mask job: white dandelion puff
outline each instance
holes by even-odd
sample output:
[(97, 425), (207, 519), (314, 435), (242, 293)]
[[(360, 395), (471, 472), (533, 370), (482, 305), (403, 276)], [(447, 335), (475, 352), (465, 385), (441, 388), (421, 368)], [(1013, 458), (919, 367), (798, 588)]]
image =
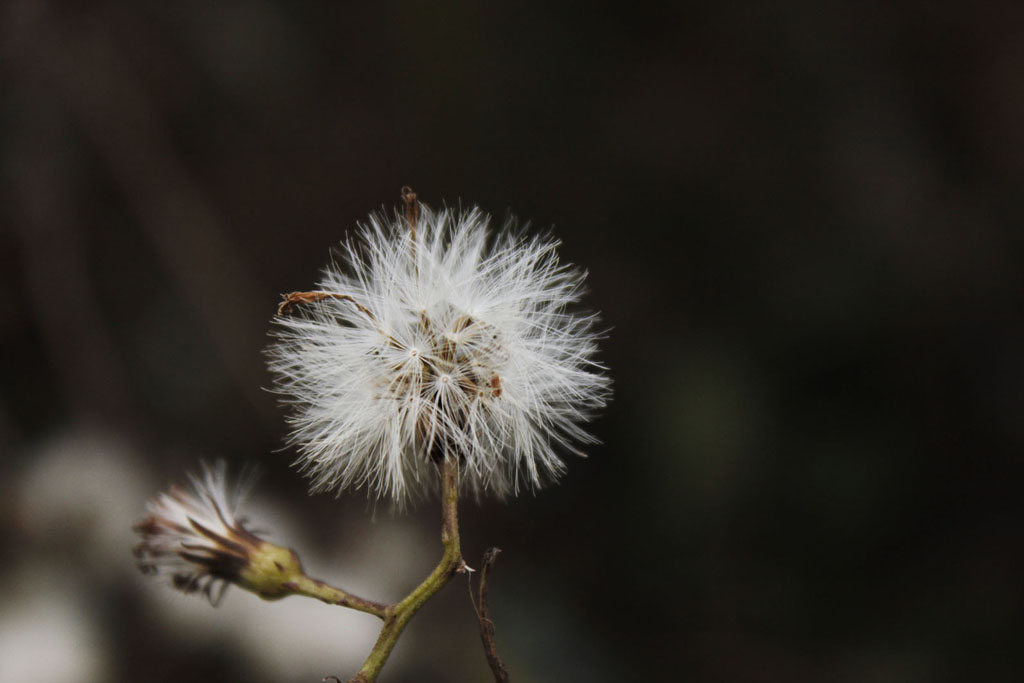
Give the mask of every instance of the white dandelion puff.
[(374, 496), (391, 498), (399, 504), (437, 485), (436, 463), (443, 457), (459, 458), (461, 487), (502, 496), (524, 487), (534, 489), (564, 473), (560, 452), (577, 453), (574, 444), (596, 441), (582, 426), (608, 399), (610, 383), (597, 359), (595, 316), (575, 314), (570, 308), (580, 299), (585, 273), (559, 261), (554, 238), (526, 236), (511, 223), (492, 235), (489, 217), (478, 209), (433, 211), (417, 206), (411, 218), (372, 215), (355, 238), (342, 243), (341, 262), (326, 267), (319, 291), (290, 294), (280, 308), (278, 342), (270, 350), (270, 366), (277, 376), (277, 388), (293, 406), (291, 442), (298, 446), (301, 468), (312, 478), (315, 491), (366, 487)]

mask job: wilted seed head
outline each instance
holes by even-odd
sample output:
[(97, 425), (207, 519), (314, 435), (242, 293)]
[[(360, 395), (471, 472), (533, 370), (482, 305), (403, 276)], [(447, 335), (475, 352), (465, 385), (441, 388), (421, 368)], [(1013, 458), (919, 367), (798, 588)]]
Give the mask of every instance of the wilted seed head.
[(245, 519), (237, 514), (245, 492), (240, 486), (228, 493), (225, 464), (219, 461), (216, 466), (202, 465), (202, 476), (190, 475), (192, 491), (173, 485), (148, 503), (149, 516), (132, 528), (143, 537), (134, 549), (139, 569), (145, 574), (169, 576), (172, 586), (186, 593), (200, 592), (215, 606), (220, 600), (231, 582), (268, 599), (282, 597), (291, 592), (287, 584), (302, 572), (300, 561), (292, 550), (270, 544), (245, 528)]
[(459, 458), (463, 487), (503, 495), (524, 485), (534, 488), (562, 473), (565, 467), (556, 450), (575, 452), (572, 443), (595, 441), (580, 425), (607, 401), (610, 383), (596, 359), (595, 316), (577, 315), (568, 309), (579, 300), (585, 273), (559, 261), (555, 239), (522, 235), (511, 223), (496, 235), (490, 232), (489, 218), (478, 209), (431, 211), (388, 218), (373, 214), (356, 238), (343, 243), (342, 262), (327, 267), (318, 291), (287, 295), (277, 319), (279, 341), (269, 352), (280, 390), (294, 406), (292, 442), (299, 446), (301, 467), (313, 478), (315, 491), (365, 486), (373, 493), (402, 503), (410, 496), (437, 485), (436, 462), (441, 457)]

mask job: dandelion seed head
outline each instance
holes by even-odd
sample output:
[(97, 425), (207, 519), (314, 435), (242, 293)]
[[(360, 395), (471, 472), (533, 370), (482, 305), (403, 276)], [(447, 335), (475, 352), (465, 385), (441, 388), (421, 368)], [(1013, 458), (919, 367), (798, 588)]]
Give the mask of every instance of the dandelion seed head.
[(228, 492), (224, 462), (211, 465), (203, 464), (201, 474), (190, 474), (191, 490), (174, 485), (150, 501), (147, 506), (150, 515), (133, 529), (143, 537), (134, 550), (142, 573), (167, 576), (174, 587), (185, 592), (200, 592), (214, 605), (218, 602), (231, 576), (236, 575), (244, 558), (231, 553), (224, 554), (219, 539), (229, 539), (242, 521), (236, 516), (245, 491), (240, 489)]
[(238, 513), (252, 479), (244, 478), (232, 489), (228, 488), (225, 463), (219, 462), (215, 465), (203, 464), (201, 474), (190, 476), (191, 490), (174, 485), (148, 503), (149, 516), (133, 528), (143, 538), (134, 549), (139, 569), (146, 574), (167, 577), (172, 587), (187, 593), (200, 593), (213, 605), (218, 604), (229, 584), (234, 583), (269, 600), (285, 594), (284, 578), (302, 568), (293, 551), (270, 544), (245, 527), (246, 520)]
[(610, 382), (597, 360), (595, 317), (572, 312), (582, 292), (585, 273), (558, 260), (556, 241), (548, 237), (528, 237), (510, 224), (495, 234), (490, 229), (490, 219), (478, 209), (432, 211), (422, 206), (414, 232), (405, 218), (373, 215), (354, 238), (343, 243), (339, 262), (327, 266), (317, 292), (301, 294), (304, 305), (291, 309), (287, 299), (278, 318), (277, 342), (270, 350), (270, 365), (277, 378), (277, 389), (291, 406), (291, 440), (299, 449), (299, 463), (318, 491), (366, 487), (371, 494), (403, 503), (437, 486), (436, 463), (443, 457), (459, 458), (463, 489), (500, 496), (542, 486), (565, 471), (560, 452), (575, 452), (574, 444), (595, 441), (582, 426), (608, 399)]

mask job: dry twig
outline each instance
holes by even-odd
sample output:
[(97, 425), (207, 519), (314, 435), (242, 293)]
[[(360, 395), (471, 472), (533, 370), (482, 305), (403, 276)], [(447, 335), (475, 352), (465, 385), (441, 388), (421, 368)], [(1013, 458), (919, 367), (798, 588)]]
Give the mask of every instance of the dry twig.
[(480, 577), (478, 600), (478, 617), (482, 642), (486, 658), (491, 669), (496, 683), (508, 683), (510, 679), (508, 672), (498, 654), (495, 642), (494, 623), (489, 617), (488, 594), (488, 580), (491, 569), (501, 551), (498, 547), (492, 547), (484, 554)]

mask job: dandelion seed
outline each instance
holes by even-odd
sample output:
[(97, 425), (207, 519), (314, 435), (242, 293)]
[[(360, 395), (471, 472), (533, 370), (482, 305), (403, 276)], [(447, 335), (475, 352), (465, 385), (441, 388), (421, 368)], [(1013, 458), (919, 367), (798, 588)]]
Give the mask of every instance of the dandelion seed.
[(433, 211), (417, 205), (417, 210), (391, 219), (374, 214), (355, 238), (343, 243), (341, 262), (328, 266), (317, 291), (287, 295), (278, 314), (278, 342), (270, 349), (270, 365), (277, 377), (277, 388), (293, 406), (291, 442), (298, 446), (301, 468), (311, 477), (316, 491), (366, 487), (374, 496), (391, 498), (399, 504), (437, 486), (436, 463), (443, 457), (459, 458), (461, 487), (479, 493), (505, 494), (538, 487), (564, 473), (560, 451), (580, 454), (572, 445), (596, 441), (582, 426), (608, 399), (610, 382), (596, 359), (595, 317), (569, 311), (580, 297), (585, 273), (559, 261), (555, 239), (526, 236), (511, 224), (493, 236), (488, 217), (478, 209)]

